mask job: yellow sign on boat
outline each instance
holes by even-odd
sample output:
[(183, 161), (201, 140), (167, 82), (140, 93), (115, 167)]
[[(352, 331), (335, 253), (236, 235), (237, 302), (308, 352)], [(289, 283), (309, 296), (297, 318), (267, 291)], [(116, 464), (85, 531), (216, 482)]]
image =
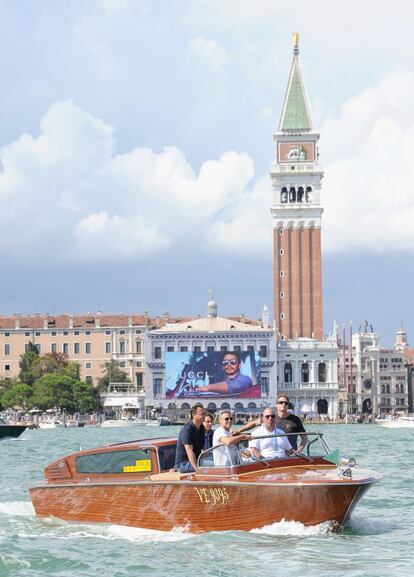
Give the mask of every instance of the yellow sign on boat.
[(123, 471), (125, 473), (144, 472), (151, 471), (151, 460), (137, 460), (134, 466), (124, 466)]

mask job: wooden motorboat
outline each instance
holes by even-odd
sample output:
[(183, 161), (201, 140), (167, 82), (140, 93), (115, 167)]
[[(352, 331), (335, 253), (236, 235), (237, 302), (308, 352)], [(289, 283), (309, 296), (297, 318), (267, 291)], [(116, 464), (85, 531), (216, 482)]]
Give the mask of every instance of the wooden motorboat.
[[(192, 533), (227, 530), (249, 530), (266, 526), (282, 520), (298, 521), (308, 526), (330, 521), (338, 528), (343, 524), (362, 495), (381, 475), (365, 470), (351, 467), (352, 461), (337, 458), (337, 452), (332, 453), (322, 434), (308, 433), (307, 454), (270, 460), (258, 460), (241, 444), (230, 449), (222, 444), (200, 454), (197, 473), (185, 474), (170, 471), (174, 464), (176, 439), (167, 437), (140, 440), (76, 452), (54, 462), (45, 468), (45, 480), (31, 486), (29, 490), (36, 514), (40, 517), (53, 516), (63, 520), (90, 523), (108, 523), (166, 531), (181, 527)], [(228, 460), (226, 466), (214, 464), (219, 450), (228, 452)], [(320, 449), (316, 450), (316, 440), (321, 444)]]
[(6, 421), (0, 416), (0, 439), (9, 438), (17, 438), (28, 428), (28, 424), (11, 424)]

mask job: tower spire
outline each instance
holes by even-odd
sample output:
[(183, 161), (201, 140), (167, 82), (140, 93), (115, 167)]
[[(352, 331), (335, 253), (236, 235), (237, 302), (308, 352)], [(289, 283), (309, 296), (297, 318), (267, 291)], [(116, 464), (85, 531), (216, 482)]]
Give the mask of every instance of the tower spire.
[(299, 33), (295, 32), (293, 35), (293, 59), (286, 91), (285, 98), (278, 130), (283, 133), (303, 133), (310, 132), (312, 129), (310, 110), (307, 99), (302, 73), (299, 60)]

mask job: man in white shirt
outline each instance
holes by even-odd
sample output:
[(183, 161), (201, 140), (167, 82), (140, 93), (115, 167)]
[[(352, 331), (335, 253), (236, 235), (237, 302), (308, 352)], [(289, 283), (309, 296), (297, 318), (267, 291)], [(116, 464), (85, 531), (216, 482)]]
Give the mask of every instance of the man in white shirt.
[(230, 411), (224, 410), (219, 413), (219, 426), (215, 431), (213, 437), (213, 446), (220, 444), (220, 443), (224, 445), (213, 450), (214, 466), (230, 466), (237, 463), (238, 454), (237, 449), (234, 445), (243, 440), (251, 440), (251, 434), (244, 434), (236, 436), (233, 436), (231, 428), (233, 422), (233, 418)]
[[(269, 438), (258, 439), (254, 439), (249, 443), (249, 447), (256, 458), (268, 459), (275, 458), (282, 458), (292, 453), (292, 448), (287, 437), (267, 437)], [(271, 408), (264, 408), (262, 415), (263, 424), (252, 432), (252, 438), (270, 435), (284, 434), (283, 430), (276, 428), (275, 424), (276, 414), (276, 410)]]

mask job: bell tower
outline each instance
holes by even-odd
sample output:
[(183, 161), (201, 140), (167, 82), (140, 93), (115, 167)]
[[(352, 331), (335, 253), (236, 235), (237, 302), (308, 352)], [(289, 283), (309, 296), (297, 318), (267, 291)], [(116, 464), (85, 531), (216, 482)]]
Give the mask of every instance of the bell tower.
[(320, 201), (320, 192), (323, 172), (319, 164), (317, 144), (320, 135), (313, 128), (299, 58), (299, 37), (296, 32), (293, 36), (293, 58), (280, 121), (277, 131), (274, 135), (276, 151), (270, 173), (274, 195), (271, 209), (273, 224), (274, 246), (274, 314), (280, 340), (289, 340), (301, 337), (307, 337), (323, 340), (322, 315), (321, 233), (321, 218), (323, 210)]

